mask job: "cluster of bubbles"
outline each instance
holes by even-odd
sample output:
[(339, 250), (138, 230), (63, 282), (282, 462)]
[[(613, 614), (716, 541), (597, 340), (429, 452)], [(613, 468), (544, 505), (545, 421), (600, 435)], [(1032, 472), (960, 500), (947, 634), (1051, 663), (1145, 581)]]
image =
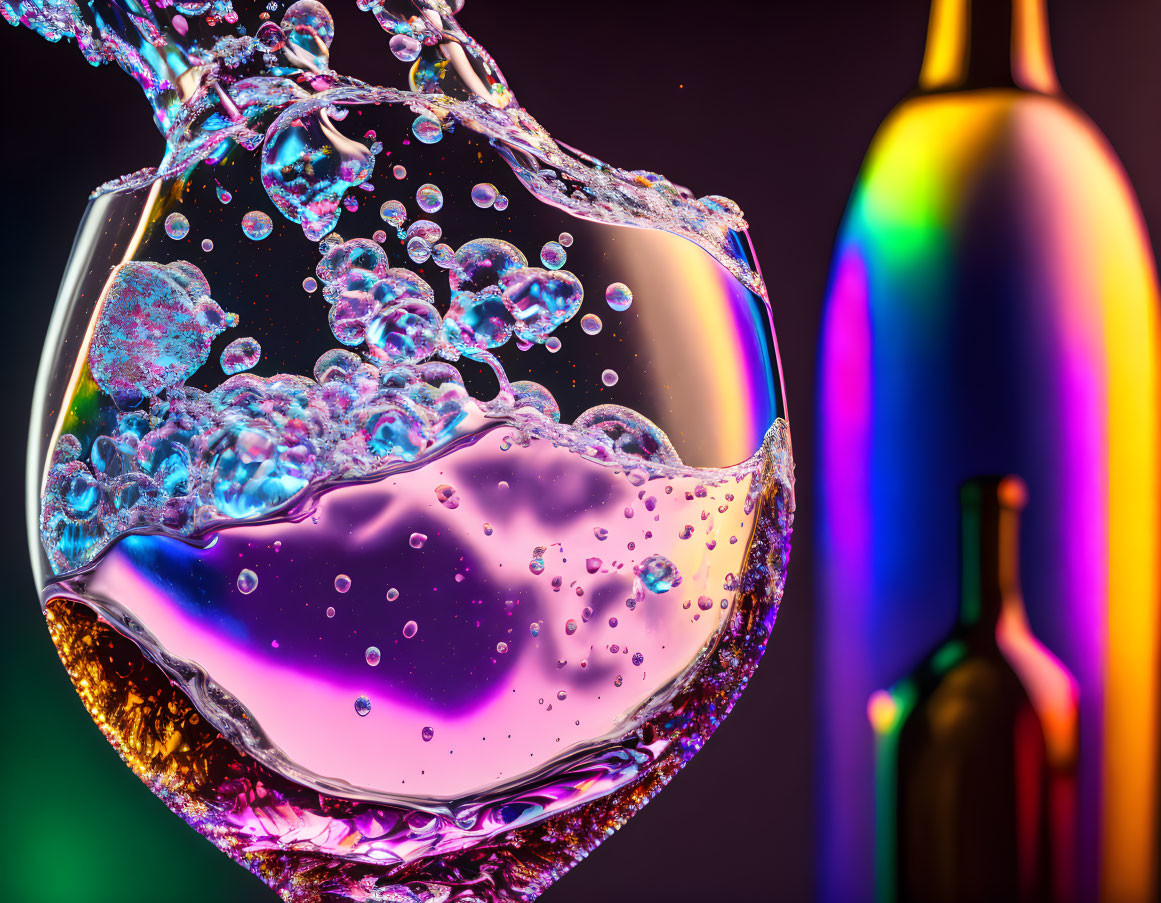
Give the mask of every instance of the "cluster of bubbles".
[[(546, 387), (526, 380), (510, 384), (488, 350), (512, 339), (560, 346), (552, 331), (578, 313), (584, 296), (580, 281), (568, 271), (531, 267), (515, 245), (488, 237), (467, 242), (452, 254), (447, 271), (451, 301), (445, 314), (436, 309), (433, 287), (412, 270), (388, 266), (386, 252), (373, 240), (325, 241), (317, 273), (333, 333), (342, 346), (322, 353), (310, 378), (285, 373), (265, 378), (247, 372), (261, 359), (261, 345), (252, 337), (230, 341), (219, 359), (228, 379), (209, 392), (184, 384), (207, 360), (213, 339), (238, 319), (215, 304), (203, 273), (191, 263), (127, 262), (116, 273), (90, 345), (89, 368), (100, 389), (118, 400), (120, 410), (91, 442), (68, 432), (59, 438), (45, 484), (40, 538), (57, 574), (87, 564), (108, 542), (128, 529), (159, 526), (188, 536), (224, 521), (263, 516), (293, 503), (310, 487), (334, 480), (364, 477), (433, 453), (460, 436), (500, 421), (518, 425), (520, 435), (548, 435), (596, 461), (618, 463), (631, 456), (646, 465), (681, 465), (665, 433), (643, 416), (617, 405), (602, 405), (582, 413), (571, 426), (559, 426), (560, 407)], [(487, 361), (496, 368), (504, 390), (490, 403), (471, 399), (453, 362), (463, 355)], [(453, 488), (442, 486), (445, 506), (459, 503)], [(438, 234), (422, 227), (414, 237), (423, 240)], [(427, 537), (415, 534), (411, 546), (421, 548)]]

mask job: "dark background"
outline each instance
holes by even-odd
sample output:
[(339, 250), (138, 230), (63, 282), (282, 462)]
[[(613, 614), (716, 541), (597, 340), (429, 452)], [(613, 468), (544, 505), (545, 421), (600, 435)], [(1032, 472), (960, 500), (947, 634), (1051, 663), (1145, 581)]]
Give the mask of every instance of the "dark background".
[[(459, 21), (495, 56), (520, 101), (558, 138), (620, 166), (659, 171), (698, 194), (725, 194), (743, 205), (768, 283), (780, 340), (798, 466), (799, 510), (788, 591), (764, 664), (723, 728), (666, 792), (543, 898), (548, 903), (802, 900), (811, 897), (812, 620), (811, 513), (814, 347), (832, 242), (864, 152), (882, 116), (914, 86), (924, 44), (927, 0), (868, 0), (700, 4), (636, 0), (600, 4), (522, 0), (468, 0)], [(11, 515), (3, 522), (0, 598), (5, 607), (0, 658), (4, 734), (0, 742), (5, 788), (0, 819), (0, 899), (75, 903), (272, 899), (261, 886), (177, 820), (124, 768), (86, 716), (54, 654), (36, 604), (23, 526), (24, 445), (36, 362), (60, 276), (89, 190), (108, 178), (158, 162), (163, 146), (136, 86), (116, 68), (91, 69), (72, 46), (50, 46), (28, 30), (0, 28), (7, 92), (1, 122), (0, 256), (5, 433), (0, 434), (0, 466)], [(1161, 228), (1161, 5), (1154, 0), (1049, 0), (1050, 30), (1063, 89), (1102, 127), (1125, 164), (1155, 236)], [(383, 37), (370, 18), (331, 0), (337, 18), (334, 64), (383, 50)]]

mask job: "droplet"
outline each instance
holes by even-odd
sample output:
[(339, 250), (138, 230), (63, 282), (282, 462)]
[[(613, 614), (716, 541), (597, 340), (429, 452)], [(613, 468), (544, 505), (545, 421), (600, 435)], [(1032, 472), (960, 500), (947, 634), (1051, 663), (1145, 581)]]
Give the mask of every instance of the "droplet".
[(328, 607), (326, 610), (326, 614), (327, 618), (334, 618), (336, 613), (335, 607)]
[(316, 291), (318, 286), (317, 280), (312, 277), (306, 277), (302, 283), (304, 290), (309, 293), (312, 293)]
[(379, 213), (381, 218), (386, 222), (398, 228), (406, 221), (406, 209), (402, 202), (395, 200), (388, 200), (381, 205)]
[(655, 554), (648, 557), (634, 568), (634, 572), (648, 590), (654, 593), (664, 593), (681, 584), (681, 577), (675, 565), (667, 558), (659, 554)]
[(273, 232), (273, 223), (271, 217), (262, 211), (253, 210), (244, 215), (241, 222), (242, 231), (246, 237), (254, 241), (259, 241), (268, 237)]
[(632, 661), (635, 666), (640, 666), (644, 661), (644, 657), (642, 653), (638, 652), (633, 654)]
[(491, 536), (494, 532), (491, 523), (485, 522), (482, 526), (483, 531), (486, 536)]
[(578, 627), (577, 622), (573, 619), (569, 619), (565, 625), (565, 630), (566, 634), (571, 636), (577, 631)]
[(471, 199), (476, 206), (482, 208), (487, 208), (493, 205), (499, 193), (495, 186), (490, 183), (477, 183), (471, 190)]
[(431, 183), (426, 183), (417, 188), (416, 197), (417, 203), (421, 209), (428, 213), (433, 213), (438, 211), (442, 208), (444, 201), (443, 193), (439, 187)]
[(559, 338), (555, 336), (551, 336), (546, 340), (545, 345), (546, 349), (551, 353), (556, 353), (561, 349), (562, 344)]
[(190, 224), (187, 218), (181, 213), (175, 212), (168, 215), (164, 223), (165, 232), (171, 239), (178, 240), (184, 239), (188, 234), (190, 230)]
[(392, 602), (396, 601), (399, 597), (399, 591), (393, 587), (388, 589), (386, 593), (386, 597), (387, 601)]
[(407, 241), (406, 250), (408, 256), (414, 263), (421, 264), (427, 261), (431, 255), (431, 245), (425, 240), (417, 235)]
[(390, 40), (388, 44), (391, 53), (398, 59), (405, 62), (413, 62), (419, 57), (422, 46), (420, 42), (410, 35), (396, 34)]
[(380, 229), (375, 231), (372, 236), (374, 240), (380, 244), (384, 244), (387, 239), (387, 234), (385, 231)]
[(567, 697), (567, 691), (562, 689), (557, 694), (557, 700), (564, 701)]
[(368, 665), (374, 667), (380, 663), (381, 659), (381, 653), (378, 647), (374, 646), (368, 646), (365, 652), (365, 659)]
[(535, 638), (539, 636), (541, 628), (540, 622), (535, 622), (535, 621), (530, 624), (530, 635)]
[(619, 621), (615, 616), (609, 618), (608, 622), (609, 628), (617, 628)]
[(220, 364), (222, 369), (228, 376), (251, 369), (257, 364), (261, 356), (261, 347), (257, 340), (251, 337), (244, 337), (232, 341), (223, 351), (220, 357)]
[(563, 246), (559, 242), (553, 241), (549, 241), (542, 246), (540, 253), (540, 258), (543, 265), (547, 268), (553, 270), (560, 269), (566, 262), (567, 256)]
[(619, 374), (614, 370), (610, 368), (604, 370), (601, 375), (602, 383), (607, 387), (615, 386), (619, 380)]
[(460, 503), (460, 499), (453, 487), (447, 484), (441, 484), (435, 488), (435, 494), (438, 501), (446, 508), (453, 510), (459, 507)]
[(602, 567), (602, 562), (601, 558), (591, 557), (586, 560), (586, 569), (589, 574), (594, 574)]
[(258, 576), (252, 569), (243, 569), (239, 574), (236, 581), (238, 590), (242, 593), (247, 595), (251, 593), (257, 588), (258, 582)]
[(214, 243), (211, 239), (207, 238), (201, 242), (201, 247), (203, 251), (208, 253), (214, 249)]
[(507, 642), (499, 641), (496, 646), (496, 652), (499, 654), (503, 654), (507, 653), (509, 648)]
[(354, 706), (356, 713), (361, 717), (368, 715), (371, 710), (371, 703), (368, 697), (364, 695), (358, 697), (355, 701)]
[(498, 211), (505, 211), (509, 205), (509, 200), (506, 195), (499, 194), (493, 203), (493, 208)]
[(603, 324), (599, 316), (590, 313), (583, 316), (581, 320), (581, 327), (584, 332), (589, 335), (595, 335), (601, 332)]
[(427, 535), (419, 532), (413, 532), (409, 538), (409, 543), (412, 549), (421, 549), (427, 540)]
[(421, 732), (421, 737), (424, 742), (430, 742), (434, 736), (434, 732), (433, 728), (429, 726), (425, 726)]
[(405, 167), (397, 164), (393, 167), (392, 172), (395, 179), (400, 180), (406, 178), (407, 172)]
[(443, 131), (439, 122), (427, 115), (419, 115), (412, 124), (412, 132), (421, 143), (429, 145), (437, 143), (443, 138)]
[(606, 292), (606, 300), (610, 308), (616, 311), (622, 311), (626, 310), (631, 306), (633, 299), (633, 295), (628, 286), (620, 282), (615, 282), (608, 286)]
[(404, 638), (410, 639), (415, 637), (418, 631), (418, 626), (417, 622), (413, 620), (409, 620), (404, 624), (402, 631)]
[(698, 597), (698, 607), (703, 611), (707, 611), (711, 609), (714, 604), (712, 599), (703, 595)]
[(566, 231), (561, 233), (558, 238), (559, 243), (566, 248), (571, 247), (574, 240), (572, 234)]
[(215, 190), (219, 201), (223, 204), (229, 204), (232, 200), (232, 194), (226, 189), (220, 185), (218, 185)]

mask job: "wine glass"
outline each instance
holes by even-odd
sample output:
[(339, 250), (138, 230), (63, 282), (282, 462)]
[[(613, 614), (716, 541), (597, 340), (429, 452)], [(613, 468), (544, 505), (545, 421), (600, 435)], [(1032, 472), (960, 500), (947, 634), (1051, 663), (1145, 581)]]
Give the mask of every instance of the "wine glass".
[(168, 144), (162, 164), (98, 188), (82, 220), (44, 348), (30, 437), (29, 516), (41, 602), (55, 647), (91, 716), (128, 765), (174, 812), (288, 900), (502, 901), (534, 898), (647, 802), (692, 757), (730, 709), (763, 653), (784, 587), (793, 509), (793, 465), (770, 309), (740, 209), (728, 198), (695, 196), (652, 172), (620, 170), (555, 141), (518, 102), (489, 55), (461, 29), (446, 2), (363, 4), (385, 30), (384, 64), (407, 76), (402, 89), (332, 69), (335, 18), (315, 0), (275, 9), (189, 1), (149, 13), (116, 0), (86, 21), (72, 4), (27, 0), (20, 21), (47, 34), (71, 34), (87, 54), (112, 56), (143, 85)]

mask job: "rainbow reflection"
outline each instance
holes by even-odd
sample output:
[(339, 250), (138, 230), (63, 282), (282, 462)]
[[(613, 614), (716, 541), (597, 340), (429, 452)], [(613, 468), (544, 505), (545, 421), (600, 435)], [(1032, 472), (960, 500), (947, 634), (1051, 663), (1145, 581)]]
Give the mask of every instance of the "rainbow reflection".
[[(957, 591), (957, 485), (977, 472), (1017, 472), (1030, 486), (1022, 567), (1031, 628), (1079, 680), (1081, 705), (1079, 878), (1081, 899), (1138, 900), (1152, 899), (1154, 879), (1158, 550), (1157, 289), (1154, 264), (1137, 204), (1118, 161), (1099, 132), (1076, 109), (1053, 97), (1000, 89), (915, 98), (899, 108), (881, 128), (855, 188), (836, 249), (821, 337), (818, 459), (820, 618), (819, 898), (827, 900), (865, 899), (873, 883), (875, 744), (866, 708), (871, 693), (905, 675), (953, 624)], [(883, 725), (895, 718), (906, 699), (874, 697), (872, 717)]]

